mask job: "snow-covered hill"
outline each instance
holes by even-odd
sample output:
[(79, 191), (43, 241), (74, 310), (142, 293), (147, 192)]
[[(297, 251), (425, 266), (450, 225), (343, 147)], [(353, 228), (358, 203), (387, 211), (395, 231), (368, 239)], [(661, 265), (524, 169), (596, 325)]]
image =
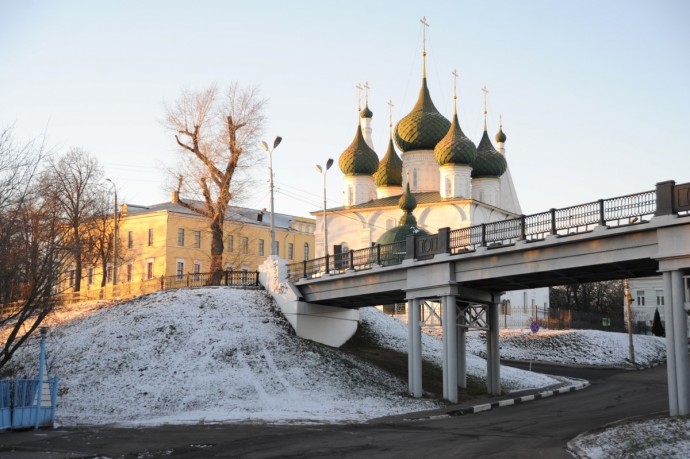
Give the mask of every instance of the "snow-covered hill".
[[(267, 294), (259, 291), (233, 290), (224, 287), (160, 292), (119, 304), (84, 305), (60, 311), (47, 323), (50, 327), (47, 342), (49, 371), (60, 376), (58, 421), (64, 425), (89, 424), (152, 425), (166, 423), (232, 422), (241, 421), (272, 422), (334, 422), (361, 421), (375, 417), (435, 408), (436, 401), (413, 399), (407, 396), (407, 383), (349, 354), (296, 337)], [(382, 346), (406, 352), (407, 329), (405, 325), (372, 308), (361, 309), (361, 320)], [(502, 387), (513, 390), (550, 386), (560, 381), (547, 376), (502, 366)], [(37, 365), (38, 339), (32, 339), (12, 362), (15, 374), (34, 375)], [(442, 342), (430, 336), (423, 336), (424, 358), (440, 363)], [(484, 379), (486, 363), (480, 357), (468, 356), (468, 376), (478, 379)], [(478, 334), (470, 342), (481, 342)]]

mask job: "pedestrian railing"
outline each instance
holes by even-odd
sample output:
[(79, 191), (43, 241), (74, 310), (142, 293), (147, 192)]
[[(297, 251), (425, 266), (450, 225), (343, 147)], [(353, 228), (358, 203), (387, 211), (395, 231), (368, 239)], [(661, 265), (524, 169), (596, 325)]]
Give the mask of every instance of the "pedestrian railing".
[(0, 385), (2, 404), (0, 408), (2, 412), (0, 428), (5, 429), (11, 428), (15, 430), (19, 429), (43, 427), (52, 427), (54, 422), (57, 399), (58, 378), (54, 377), (41, 383), (38, 379), (1, 380)]
[(544, 240), (548, 237), (561, 237), (589, 232), (598, 226), (606, 228), (647, 223), (654, 215), (688, 215), (690, 211), (690, 183), (677, 185), (671, 181), (657, 184), (657, 189), (609, 199), (596, 201), (560, 209), (552, 209), (548, 211), (459, 229), (442, 228), (437, 234), (423, 237), (408, 236), (407, 240), (385, 245), (380, 245), (295, 263), (288, 264), (288, 280), (295, 282), (302, 278), (311, 279), (344, 272), (370, 269), (375, 265), (384, 266), (401, 264), (404, 259), (425, 259), (441, 253), (456, 254), (475, 251), (482, 247), (489, 249), (514, 245), (518, 241), (532, 242)]

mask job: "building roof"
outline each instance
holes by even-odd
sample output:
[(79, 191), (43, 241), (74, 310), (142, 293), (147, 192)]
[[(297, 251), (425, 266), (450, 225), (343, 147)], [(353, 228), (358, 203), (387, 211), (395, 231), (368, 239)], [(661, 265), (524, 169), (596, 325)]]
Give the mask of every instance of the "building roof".
[(361, 118), (371, 118), (373, 117), (373, 113), (368, 106), (368, 104), (366, 104), (364, 108), (364, 109), (361, 110), (360, 115)]
[[(270, 211), (234, 206), (229, 206), (226, 212), (225, 220), (240, 223), (244, 223), (270, 227)], [(192, 216), (200, 216), (199, 214), (175, 202), (165, 202), (147, 206), (132, 204), (126, 204), (127, 208), (127, 216), (137, 216), (151, 213), (164, 211)], [(290, 228), (292, 222), (296, 220), (314, 220), (310, 218), (300, 217), (276, 212), (274, 215), (274, 223), (277, 228)], [(204, 204), (202, 201), (194, 200), (185, 200), (191, 204), (201, 208)]]
[(375, 184), (380, 187), (385, 186), (402, 186), (402, 176), (403, 162), (395, 150), (392, 138), (389, 138), (389, 142), (387, 150), (379, 165), (377, 172), (374, 175)]
[(417, 200), (410, 191), (410, 186), (408, 181), (405, 193), (398, 199), (398, 205), (404, 213), (400, 219), (397, 227), (390, 228), (377, 241), (378, 244), (389, 244), (406, 240), (407, 236), (411, 234), (425, 236), (430, 234), (424, 230), (418, 228), (416, 219), (412, 213), (417, 206)]
[(431, 98), (427, 85), (426, 79), (424, 76), (418, 99), (411, 112), (399, 121), (395, 128), (395, 141), (398, 147), (404, 152), (416, 150), (433, 150), (436, 145), (447, 133), (450, 127), (450, 122), (436, 109)]
[(477, 157), (472, 166), (471, 178), (499, 178), (504, 174), (507, 168), (507, 162), (504, 156), (497, 152), (490, 141), (487, 131), (484, 130), (482, 138), (477, 149)]
[(362, 175), (372, 175), (377, 171), (379, 164), (378, 156), (370, 146), (365, 141), (361, 131), (361, 126), (358, 122), (358, 124), (354, 138), (350, 145), (340, 156), (338, 164), (343, 174), (347, 176)]
[(465, 136), (459, 124), (457, 113), (455, 113), (450, 128), (445, 136), (438, 143), (434, 149), (434, 157), (440, 166), (448, 164), (456, 164), (471, 165), (477, 157), (477, 148), (471, 140)]

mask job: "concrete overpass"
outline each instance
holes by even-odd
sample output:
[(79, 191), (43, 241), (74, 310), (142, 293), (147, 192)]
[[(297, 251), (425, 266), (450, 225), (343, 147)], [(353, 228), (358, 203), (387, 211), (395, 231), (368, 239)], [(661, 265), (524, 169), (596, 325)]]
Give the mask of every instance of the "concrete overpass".
[(465, 351), (465, 332), (473, 327), (487, 330), (487, 383), (490, 394), (500, 394), (500, 366), (498, 339), (499, 298), (504, 291), (575, 283), (649, 276), (663, 274), (667, 300), (665, 306), (670, 411), (672, 415), (690, 414), (690, 367), (687, 338), (687, 316), (690, 303), (690, 183), (678, 185), (671, 181), (657, 184), (656, 190), (571, 207), (479, 226), (452, 230), (445, 228), (435, 235), (421, 238), (410, 237), (402, 243), (369, 248), (289, 265), (285, 274), (291, 282), (273, 281), (292, 292), (306, 317), (311, 306), (316, 308), (303, 328), (324, 327), (320, 331), (329, 337), (336, 336), (326, 331), (329, 313), (334, 315), (333, 327), (342, 329), (343, 323), (355, 317), (347, 312), (363, 306), (408, 302), (408, 329), (409, 389), (414, 396), (422, 396), (420, 304), (428, 300), (441, 302), (444, 343), (443, 370), (444, 398), (457, 402), (458, 387), (466, 388)]

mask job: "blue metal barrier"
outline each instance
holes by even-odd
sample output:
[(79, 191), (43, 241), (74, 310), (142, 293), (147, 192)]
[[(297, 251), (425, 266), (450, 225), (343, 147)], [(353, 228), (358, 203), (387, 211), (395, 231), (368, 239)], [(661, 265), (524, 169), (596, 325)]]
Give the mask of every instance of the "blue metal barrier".
[(44, 381), (41, 385), (39, 379), (22, 379), (14, 381), (14, 397), (12, 407), (12, 417), (11, 428), (16, 429), (42, 427), (53, 425), (57, 397), (58, 377)]
[(11, 427), (11, 380), (0, 380), (0, 431)]

